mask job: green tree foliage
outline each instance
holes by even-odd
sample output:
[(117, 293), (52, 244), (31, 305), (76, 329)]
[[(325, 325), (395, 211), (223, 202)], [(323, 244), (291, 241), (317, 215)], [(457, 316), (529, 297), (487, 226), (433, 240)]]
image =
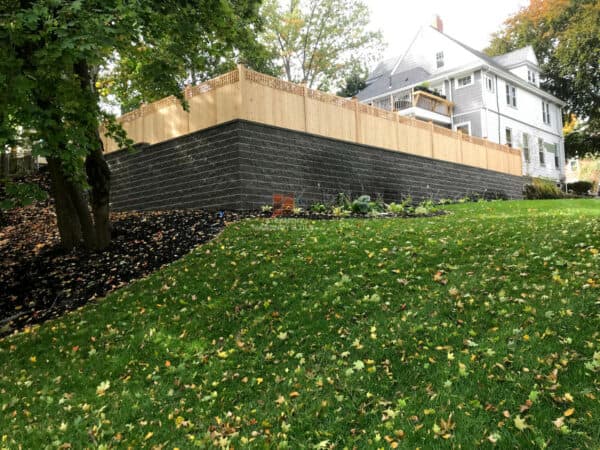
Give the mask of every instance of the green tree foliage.
[[(575, 114), (589, 125), (585, 129), (585, 139), (582, 128), (571, 140), (581, 143), (600, 131), (600, 2), (596, 0), (531, 0), (530, 5), (506, 20), (502, 29), (493, 35), (493, 39), (486, 52), (492, 56), (508, 52), (527, 45), (532, 45), (540, 61), (544, 77), (542, 81), (543, 88), (558, 97), (566, 101), (565, 115)], [(567, 153), (577, 154), (576, 150), (570, 152), (567, 139)]]
[(363, 67), (357, 66), (357, 68), (348, 75), (343, 82), (342, 87), (337, 93), (338, 96), (347, 97), (352, 97), (362, 90), (366, 87), (366, 81), (368, 74), (367, 70)]
[[(276, 74), (272, 62), (275, 56), (256, 40), (255, 30), (263, 26), (257, 11), (259, 0), (222, 2), (219, 7), (227, 6), (221, 12), (215, 11), (215, 7), (193, 5), (189, 7), (199, 10), (190, 12), (187, 7), (183, 14), (170, 14), (163, 17), (159, 26), (164, 30), (177, 30), (174, 34), (159, 31), (152, 44), (146, 43), (139, 45), (134, 53), (123, 54), (115, 58), (114, 65), (101, 79), (102, 94), (106, 96), (113, 94), (122, 113), (138, 108), (143, 103), (151, 102), (172, 94), (181, 92), (186, 84), (194, 85), (233, 69), (237, 63), (242, 63), (257, 71), (270, 74)], [(169, 83), (164, 83), (164, 73), (171, 73)]]
[(377, 60), (383, 47), (381, 33), (367, 30), (369, 22), (369, 9), (363, 0), (265, 0), (262, 10), (262, 15), (265, 21), (265, 31), (261, 38), (277, 57), (276, 62), (280, 72), (288, 81), (306, 83), (309, 87), (326, 90), (341, 84), (342, 80), (356, 69), (359, 60), (365, 66)]
[(184, 26), (189, 23), (203, 31), (208, 47), (212, 41), (218, 43), (212, 57), (216, 58), (219, 52), (233, 47), (237, 39), (248, 39), (257, 17), (258, 0), (150, 1), (123, 2), (114, 0), (23, 0), (0, 3), (0, 136), (0, 147), (14, 145), (23, 138), (32, 143), (33, 153), (47, 158), (50, 172), (60, 234), (63, 245), (69, 249), (82, 243), (89, 248), (105, 248), (110, 242), (109, 202), (110, 172), (103, 156), (103, 148), (98, 129), (103, 122), (110, 134), (122, 144), (126, 143), (126, 137), (113, 118), (100, 110), (99, 74), (121, 60), (142, 66), (152, 60), (145, 56), (148, 48), (163, 56), (155, 61), (152, 69), (144, 72), (144, 85), (158, 95), (177, 94), (180, 87), (177, 68), (186, 57), (178, 54), (192, 31)]

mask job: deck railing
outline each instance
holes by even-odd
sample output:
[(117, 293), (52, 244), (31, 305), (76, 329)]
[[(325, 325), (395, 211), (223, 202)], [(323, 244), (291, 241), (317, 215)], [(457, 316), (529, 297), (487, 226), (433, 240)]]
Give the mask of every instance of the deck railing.
[[(467, 135), (412, 118), (403, 117), (396, 113), (312, 89), (240, 67), (238, 69), (196, 86), (186, 88), (184, 95), (189, 105), (189, 112), (184, 111), (178, 99), (172, 96), (158, 101), (126, 114), (118, 119), (134, 142), (156, 143), (237, 119), (242, 119), (361, 144), (369, 145), (442, 160), (450, 161), (521, 176), (521, 151)], [(118, 147), (112, 140), (104, 139), (105, 149), (109, 153)]]

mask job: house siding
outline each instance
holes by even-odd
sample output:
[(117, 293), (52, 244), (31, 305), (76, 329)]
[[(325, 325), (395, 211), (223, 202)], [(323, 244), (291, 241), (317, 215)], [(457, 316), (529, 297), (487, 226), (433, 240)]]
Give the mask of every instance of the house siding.
[(471, 131), (471, 136), (482, 137), (482, 122), (480, 110), (472, 112), (463, 114), (455, 114), (453, 118), (453, 129), (456, 129), (456, 126), (463, 123), (468, 122), (470, 123)]
[(452, 79), (452, 100), (455, 105), (454, 110), (454, 115), (458, 115), (472, 112), (481, 108), (483, 104), (481, 85), (481, 71), (476, 71), (474, 74), (474, 82), (472, 85), (460, 88), (457, 88), (456, 83), (456, 78)]

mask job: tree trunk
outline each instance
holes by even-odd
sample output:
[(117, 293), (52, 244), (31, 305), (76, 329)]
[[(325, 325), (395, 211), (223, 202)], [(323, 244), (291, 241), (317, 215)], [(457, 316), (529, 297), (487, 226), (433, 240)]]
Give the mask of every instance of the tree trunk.
[(78, 215), (72, 202), (67, 184), (67, 180), (62, 170), (60, 161), (54, 158), (49, 157), (47, 159), (51, 180), (51, 189), (55, 202), (55, 208), (61, 244), (65, 249), (70, 250), (79, 245), (82, 239), (82, 233)]
[(100, 134), (96, 130), (97, 145), (96, 149), (89, 154), (86, 159), (86, 171), (88, 182), (91, 185), (90, 198), (95, 227), (95, 247), (100, 250), (107, 248), (110, 243), (111, 239), (111, 227), (109, 215), (110, 181), (110, 170), (103, 154), (103, 144), (100, 138)]

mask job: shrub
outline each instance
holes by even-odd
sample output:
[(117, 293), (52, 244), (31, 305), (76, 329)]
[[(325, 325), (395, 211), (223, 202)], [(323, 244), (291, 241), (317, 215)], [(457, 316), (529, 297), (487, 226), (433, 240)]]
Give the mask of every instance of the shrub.
[(568, 191), (572, 192), (579, 195), (586, 195), (592, 190), (593, 184), (592, 182), (588, 181), (578, 181), (571, 183), (567, 184), (567, 187)]
[(371, 203), (372, 204), (370, 196), (366, 195), (362, 195), (353, 201), (351, 205), (351, 209), (353, 213), (360, 214), (366, 214), (370, 212), (372, 207)]
[(540, 178), (532, 178), (532, 184), (525, 185), (524, 191), (524, 195), (526, 199), (559, 199), (565, 197), (564, 193), (560, 190), (552, 180), (548, 180)]
[(320, 203), (315, 203), (310, 206), (310, 211), (316, 213), (324, 213), (327, 211), (327, 207), (324, 204)]

